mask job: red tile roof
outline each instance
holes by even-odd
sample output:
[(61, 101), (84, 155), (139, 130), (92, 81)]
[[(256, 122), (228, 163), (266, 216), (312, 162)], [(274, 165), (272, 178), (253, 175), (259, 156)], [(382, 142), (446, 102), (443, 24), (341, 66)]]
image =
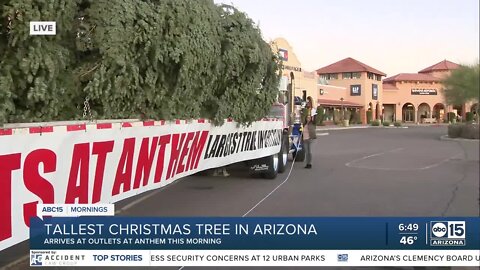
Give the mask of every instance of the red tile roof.
[(449, 70), (456, 69), (460, 66), (457, 64), (447, 60), (443, 60), (443, 61), (428, 67), (418, 72), (421, 73), (426, 73), (434, 71), (444, 71)]
[(383, 85), (382, 86), (384, 90), (399, 90), (396, 86), (390, 83), (383, 83)]
[(387, 82), (410, 81), (433, 82), (438, 82), (441, 80), (438, 78), (427, 74), (409, 73), (401, 73), (394, 76), (384, 79), (383, 82)]
[(343, 103), (339, 100), (322, 99), (318, 99), (317, 102), (318, 105), (329, 106), (342, 106), (342, 105), (346, 107), (363, 107), (365, 106), (357, 103), (351, 102), (344, 100)]
[(321, 68), (316, 70), (317, 74), (339, 73), (346, 72), (371, 72), (379, 75), (386, 76), (386, 74), (363, 63), (359, 62), (359, 61), (349, 57), (327, 66)]

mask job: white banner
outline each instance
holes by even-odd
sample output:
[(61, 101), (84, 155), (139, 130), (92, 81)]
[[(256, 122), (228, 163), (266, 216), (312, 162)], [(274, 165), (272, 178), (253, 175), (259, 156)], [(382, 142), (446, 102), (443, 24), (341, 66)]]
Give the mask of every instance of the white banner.
[(237, 123), (229, 121), (220, 127), (215, 127), (207, 121), (200, 120), (188, 123), (182, 120), (168, 123), (161, 121), (122, 123), (106, 123), (86, 125), (35, 127), (20, 129), (0, 129), (0, 251), (26, 239), (29, 235), (28, 227), (30, 217), (37, 215), (36, 207), (37, 203), (50, 204), (80, 204), (113, 203), (132, 196), (167, 185), (178, 179), (206, 169), (218, 167), (242, 161), (268, 156), (279, 152), (282, 130), (282, 122), (266, 120), (255, 122), (250, 127), (240, 127)]
[(88, 250), (31, 250), (30, 255), (30, 266), (177, 266), (202, 266), (207, 267), (230, 266), (274, 266), (279, 267), (292, 266), (296, 267), (309, 266), (353, 266), (360, 267), (419, 266), (461, 266), (465, 267), (472, 266), (477, 267), (480, 263), (480, 254), (478, 250), (165, 250), (100, 250), (96, 251)]

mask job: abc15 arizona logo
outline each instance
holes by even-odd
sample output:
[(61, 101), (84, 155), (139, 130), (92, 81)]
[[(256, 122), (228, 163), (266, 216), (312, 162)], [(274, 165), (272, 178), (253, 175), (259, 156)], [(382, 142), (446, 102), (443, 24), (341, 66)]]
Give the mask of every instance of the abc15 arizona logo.
[(465, 221), (430, 221), (430, 246), (466, 246), (466, 226)]

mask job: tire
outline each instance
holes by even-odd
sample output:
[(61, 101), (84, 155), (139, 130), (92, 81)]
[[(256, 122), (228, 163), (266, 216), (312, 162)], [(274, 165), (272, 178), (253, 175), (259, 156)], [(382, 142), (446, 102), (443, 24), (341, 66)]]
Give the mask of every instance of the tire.
[(273, 179), (277, 177), (279, 166), (279, 159), (278, 154), (275, 154), (268, 157), (266, 157), (266, 163), (268, 167), (268, 169), (263, 175), (264, 178), (269, 179)]
[(278, 154), (278, 158), (279, 162), (278, 167), (278, 171), (279, 173), (283, 173), (286, 169), (288, 160), (289, 148), (289, 141), (288, 136), (284, 134), (282, 137), (282, 143), (280, 151)]
[(305, 152), (303, 148), (302, 149), (298, 151), (293, 153), (293, 158), (296, 160), (294, 161), (303, 162), (305, 159)]
[(300, 144), (301, 145), (301, 149), (297, 151), (293, 152), (292, 156), (295, 161), (302, 162), (305, 160), (305, 151), (303, 147), (303, 137), (302, 140)]

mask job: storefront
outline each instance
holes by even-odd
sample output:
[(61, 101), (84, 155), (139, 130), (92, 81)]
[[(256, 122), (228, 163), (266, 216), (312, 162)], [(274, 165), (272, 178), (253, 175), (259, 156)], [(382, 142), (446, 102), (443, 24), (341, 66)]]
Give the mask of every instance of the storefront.
[(324, 110), (324, 122), (327, 124), (331, 124), (338, 123), (343, 120), (349, 120), (349, 123), (354, 124), (361, 123), (361, 118), (360, 113), (363, 105), (346, 100), (346, 97), (348, 97), (346, 88), (342, 87), (338, 87), (324, 84), (323, 85), (321, 81), (318, 85), (319, 91), (319, 97), (317, 101), (318, 106), (321, 106)]
[(474, 108), (474, 104), (465, 104), (454, 106), (450, 106), (445, 103), (445, 99), (443, 95), (443, 90), (442, 79), (449, 75), (451, 71), (459, 67), (459, 65), (449, 61), (445, 60), (426, 68), (416, 73), (401, 73), (383, 80), (383, 105), (385, 109), (385, 119), (390, 121), (400, 121), (408, 123), (438, 123), (447, 122), (447, 112), (454, 112), (457, 117), (461, 119), (465, 117), (466, 113)]

